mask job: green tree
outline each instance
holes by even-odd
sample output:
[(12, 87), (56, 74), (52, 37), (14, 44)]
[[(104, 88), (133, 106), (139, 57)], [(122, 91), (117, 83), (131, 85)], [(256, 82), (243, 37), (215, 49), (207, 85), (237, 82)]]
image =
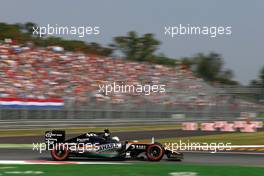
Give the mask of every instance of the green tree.
[(120, 51), (124, 54), (126, 58), (130, 60), (145, 61), (150, 58), (153, 57), (156, 50), (160, 43), (159, 41), (154, 38), (153, 34), (145, 34), (141, 37), (135, 32), (134, 31), (130, 31), (127, 35), (128, 36), (119, 36), (114, 38), (114, 42), (111, 46)]
[(224, 84), (229, 84), (233, 85), (238, 84), (237, 82), (232, 80), (233, 76), (233, 74), (232, 70), (228, 69), (226, 71), (223, 67), (224, 65), (224, 61), (222, 57), (222, 56), (216, 53), (209, 53), (207, 56), (201, 53), (197, 55), (191, 60), (186, 58), (185, 58), (184, 62), (188, 63), (190, 65), (194, 65), (194, 71), (198, 76), (203, 78), (205, 80), (210, 82), (217, 81)]
[(170, 58), (165, 55), (161, 53), (160, 54), (153, 56), (147, 58), (146, 61), (154, 64), (157, 64), (169, 66), (174, 66), (176, 65), (178, 60), (171, 58)]
[(188, 67), (189, 68), (193, 65), (194, 65), (193, 59), (186, 57), (185, 57), (181, 59), (181, 64), (182, 64)]
[(33, 34), (34, 29), (32, 28), (37, 28), (38, 26), (38, 25), (32, 22), (28, 22), (26, 23), (21, 25), (21, 29), (23, 30), (27, 33), (31, 35)]
[(199, 54), (194, 58), (194, 61), (197, 65), (197, 67), (196, 71), (198, 75), (208, 81), (213, 81), (217, 79), (221, 71), (223, 65), (223, 61), (220, 55), (215, 53), (210, 53), (209, 55)]
[(264, 88), (264, 65), (260, 71), (259, 77), (262, 85)]

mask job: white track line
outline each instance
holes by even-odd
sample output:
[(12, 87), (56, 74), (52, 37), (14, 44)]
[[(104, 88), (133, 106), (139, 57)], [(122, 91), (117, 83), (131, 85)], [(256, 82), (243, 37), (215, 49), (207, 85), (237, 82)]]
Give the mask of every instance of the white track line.
[(67, 161), (53, 161), (37, 160), (0, 160), (0, 164), (21, 164), (26, 165), (24, 164), (31, 165), (59, 165), (68, 164), (72, 164), (95, 165), (113, 165), (130, 164), (128, 163), (111, 162), (90, 162), (92, 161), (87, 162), (83, 162)]
[[(209, 149), (213, 148), (215, 149), (222, 148), (226, 149), (239, 148), (264, 148), (264, 145), (237, 145), (221, 146), (222, 147), (216, 146), (200, 145), (181, 145), (177, 148), (180, 149), (181, 147), (188, 148), (211, 148)], [(191, 142), (194, 143), (196, 142)]]
[(211, 153), (208, 151), (181, 151), (184, 153), (200, 153), (215, 154), (228, 154), (226, 155), (230, 154), (234, 154), (247, 155), (264, 155), (264, 153), (250, 152), (235, 152), (231, 151), (225, 152), (218, 152), (218, 151), (215, 153)]

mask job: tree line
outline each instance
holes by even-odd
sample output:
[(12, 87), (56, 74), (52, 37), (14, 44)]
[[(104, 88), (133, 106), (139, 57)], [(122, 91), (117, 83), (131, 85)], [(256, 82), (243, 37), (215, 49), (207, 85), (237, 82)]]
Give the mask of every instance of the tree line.
[[(161, 42), (155, 38), (153, 34), (149, 33), (140, 36), (134, 31), (127, 32), (127, 35), (114, 37), (112, 43), (105, 47), (97, 43), (89, 43), (77, 40), (67, 40), (59, 37), (49, 36), (41, 38), (33, 35), (33, 27), (37, 27), (37, 24), (30, 22), (22, 24), (20, 23), (14, 24), (0, 23), (0, 40), (7, 38), (11, 38), (16, 40), (19, 43), (33, 42), (37, 46), (42, 46), (44, 47), (54, 45), (58, 45), (69, 51), (81, 51), (88, 54), (94, 54), (102, 56), (112, 56), (115, 51), (118, 51), (122, 53), (125, 59), (141, 62), (147, 62), (169, 66), (175, 66), (178, 64), (182, 64), (193, 71), (195, 75), (202, 78), (209, 83), (218, 82), (222, 84), (233, 85), (238, 85), (239, 83), (233, 80), (234, 75), (232, 70), (224, 68), (224, 59), (220, 54), (211, 52), (213, 53), (206, 54), (200, 53), (192, 57), (179, 58), (179, 59), (167, 57), (165, 54), (156, 54)], [(264, 65), (261, 70), (258, 78), (250, 83), (251, 86), (260, 86), (264, 87)]]

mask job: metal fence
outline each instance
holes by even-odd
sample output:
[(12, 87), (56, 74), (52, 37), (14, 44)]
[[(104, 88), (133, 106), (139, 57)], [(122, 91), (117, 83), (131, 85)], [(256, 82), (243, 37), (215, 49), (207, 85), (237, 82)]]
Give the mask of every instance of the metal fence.
[(58, 110), (50, 109), (0, 109), (0, 120), (28, 119), (90, 119), (113, 118), (173, 118), (195, 118), (199, 119), (214, 118), (235, 118), (240, 116), (241, 112), (250, 112), (260, 114), (264, 112), (259, 109), (250, 108), (246, 108), (233, 110), (229, 109), (226, 107), (212, 107), (214, 108), (198, 109), (161, 109), (163, 108), (143, 109), (118, 109), (114, 108), (112, 109), (73, 109), (69, 108), (65, 109), (56, 109)]
[[(94, 101), (89, 101), (84, 105), (80, 106), (66, 101), (65, 109), (0, 109), (0, 120), (30, 119), (85, 119), (120, 118), (159, 118), (163, 119), (170, 118), (189, 118), (206, 119), (210, 118), (214, 119), (219, 118), (226, 119), (239, 117), (242, 112), (246, 112), (258, 114), (264, 114), (264, 105), (259, 106), (259, 105), (252, 103), (251, 106), (245, 107), (240, 107), (232, 109), (228, 104), (218, 103), (212, 106), (196, 106), (192, 107), (184, 106), (169, 106), (165, 105), (146, 102), (146, 103), (139, 104), (128, 102), (119, 104), (101, 103), (99, 104)], [(262, 93), (263, 89), (252, 89), (246, 88), (242, 90), (237, 88), (235, 89), (222, 88), (215, 92), (220, 96), (225, 95), (237, 95), (237, 92), (249, 94), (253, 95), (258, 94), (258, 98)], [(169, 97), (174, 97), (176, 93), (172, 92), (168, 92), (172, 95)]]

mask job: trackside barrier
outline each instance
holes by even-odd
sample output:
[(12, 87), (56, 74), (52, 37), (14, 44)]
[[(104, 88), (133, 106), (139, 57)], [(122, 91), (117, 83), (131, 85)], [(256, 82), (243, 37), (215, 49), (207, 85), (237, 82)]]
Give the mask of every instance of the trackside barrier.
[[(229, 123), (226, 121), (222, 121), (208, 122), (200, 123), (200, 130), (203, 131), (214, 131), (219, 130), (223, 132), (232, 132), (236, 131), (245, 132), (256, 132), (258, 128), (263, 128), (264, 124), (263, 125), (263, 121), (253, 121), (249, 122), (247, 121), (239, 120), (237, 121), (232, 122), (234, 123)], [(195, 122), (183, 122), (182, 125), (182, 130), (187, 130), (192, 131), (199, 130), (199, 124)]]
[(256, 126), (256, 128), (263, 128), (263, 122), (261, 121), (252, 121), (251, 124), (255, 124)]
[(248, 123), (245, 121), (234, 121), (234, 128), (239, 129), (245, 128), (243, 127)]
[(233, 132), (237, 129), (234, 128), (234, 124), (232, 123), (227, 123), (225, 124), (224, 124), (223, 128), (220, 129), (220, 131), (227, 132)]
[(240, 130), (240, 132), (256, 132), (257, 131), (256, 124), (245, 124), (243, 129), (242, 127)]
[(226, 121), (215, 121), (214, 124), (214, 128), (217, 129), (222, 129), (225, 125), (225, 124), (229, 123)]
[(183, 122), (182, 125), (182, 130), (193, 131), (198, 130), (198, 123), (192, 122)]
[(215, 127), (215, 123), (201, 123), (200, 128), (202, 131), (216, 131)]

